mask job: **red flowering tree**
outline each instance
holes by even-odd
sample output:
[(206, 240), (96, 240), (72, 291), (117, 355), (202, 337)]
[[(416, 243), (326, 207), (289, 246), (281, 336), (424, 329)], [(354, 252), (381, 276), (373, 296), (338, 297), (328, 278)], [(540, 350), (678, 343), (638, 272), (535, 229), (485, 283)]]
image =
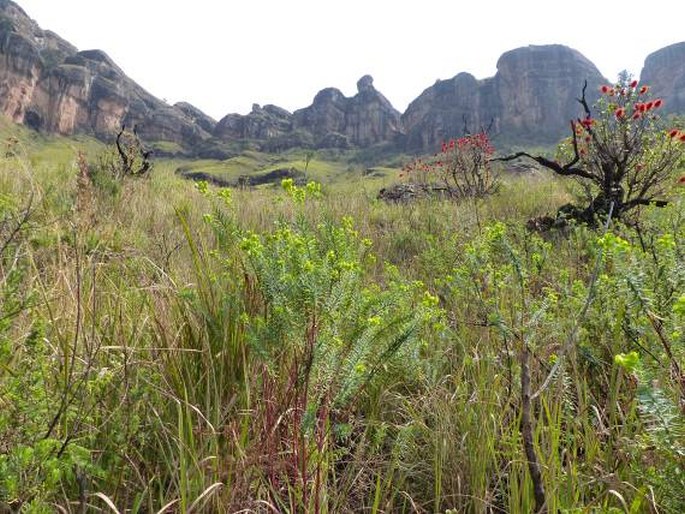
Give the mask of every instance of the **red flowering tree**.
[(491, 160), (494, 150), (487, 133), (485, 131), (472, 135), (468, 135), (442, 143), (441, 151), (429, 159), (417, 159), (404, 168), (403, 173), (414, 177), (418, 180), (425, 183), (438, 183), (442, 185), (450, 196), (458, 198), (480, 198), (492, 193), (498, 188), (498, 177)]
[(685, 164), (685, 133), (675, 128), (667, 127), (658, 112), (664, 104), (663, 99), (651, 97), (649, 87), (624, 76), (615, 86), (605, 85), (601, 87), (601, 96), (591, 109), (586, 100), (587, 82), (578, 101), (583, 109), (583, 117), (571, 121), (571, 135), (560, 147), (558, 159), (554, 160), (521, 152), (499, 159), (506, 161), (521, 157), (529, 158), (560, 175), (574, 177), (582, 184), (587, 195), (588, 205), (571, 211), (571, 215), (578, 220), (594, 223), (598, 215), (606, 215), (613, 205), (613, 216), (622, 217), (639, 206), (650, 205), (665, 206), (667, 193), (676, 179), (676, 174)]

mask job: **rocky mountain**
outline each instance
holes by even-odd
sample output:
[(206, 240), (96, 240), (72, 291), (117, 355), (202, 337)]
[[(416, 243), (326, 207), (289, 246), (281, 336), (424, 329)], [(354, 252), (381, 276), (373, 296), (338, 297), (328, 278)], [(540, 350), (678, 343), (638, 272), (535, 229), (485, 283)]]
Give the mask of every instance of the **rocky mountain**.
[(641, 75), (641, 81), (651, 86), (653, 90), (665, 99), (664, 110), (673, 113), (685, 113), (685, 41), (661, 49), (649, 55), (646, 59)]
[(568, 131), (568, 121), (579, 115), (578, 99), (584, 81), (588, 81), (588, 92), (595, 95), (600, 85), (607, 81), (592, 63), (578, 52), (562, 45), (526, 46), (508, 52), (499, 57), (496, 76), (481, 81), (466, 73), (460, 73), (450, 80), (438, 81), (411, 103), (402, 118), (409, 148), (426, 150), (437, 147), (441, 141), (464, 133), (490, 127), (490, 132), (513, 142), (555, 143)]
[[(494, 138), (513, 144), (544, 144), (556, 142), (567, 133), (569, 120), (579, 115), (578, 97), (584, 81), (588, 82), (588, 97), (592, 101), (600, 84), (607, 81), (590, 61), (578, 52), (562, 45), (528, 46), (507, 52), (498, 60), (496, 76), (480, 80), (467, 73), (460, 73), (451, 79), (437, 81), (411, 103), (403, 115), (374, 87), (372, 76), (366, 75), (357, 82), (357, 95), (349, 97), (332, 87), (321, 90), (310, 105), (293, 113), (274, 105), (254, 106), (248, 115), (230, 114), (217, 121), (188, 103), (169, 105), (150, 94), (128, 77), (102, 50), (80, 51), (54, 33), (42, 29), (12, 0), (0, 0), (0, 114), (40, 131), (63, 134), (88, 133), (105, 140), (111, 139), (122, 124), (138, 126), (138, 133), (148, 142), (168, 141), (178, 144), (184, 154), (226, 159), (234, 150), (233, 143), (254, 145), (266, 151), (279, 151), (294, 147), (317, 148), (346, 148), (393, 147), (400, 151), (433, 151), (443, 140), (487, 127)], [(685, 42), (656, 51), (647, 58), (641, 80), (650, 84), (672, 112), (685, 113)]]
[(294, 146), (334, 147), (339, 148), (364, 147), (395, 140), (401, 133), (400, 114), (381, 93), (374, 88), (372, 76), (366, 75), (357, 82), (358, 93), (352, 98), (345, 97), (340, 90), (333, 88), (325, 88), (316, 95), (311, 106), (298, 110), (292, 114), (284, 109), (273, 105), (260, 106), (255, 104), (248, 115), (230, 114), (219, 121), (214, 132), (215, 136), (223, 140), (239, 139), (268, 141), (269, 145)]
[(79, 132), (88, 133), (104, 139), (110, 139), (123, 124), (138, 125), (140, 136), (151, 141), (165, 140), (185, 145), (195, 143), (211, 136), (197, 120), (203, 116), (191, 116), (182, 108), (168, 105), (147, 92), (132, 80), (101, 50), (80, 51), (54, 33), (42, 30), (17, 4), (8, 0), (0, 0), (0, 111), (17, 123), (23, 123), (37, 130), (68, 135)]
[(373, 78), (369, 75), (364, 75), (357, 83), (357, 94), (351, 98), (347, 98), (336, 88), (328, 88), (319, 92), (315, 97), (312, 106), (294, 112), (294, 126), (315, 135), (318, 146), (328, 146), (345, 147), (349, 146), (366, 147), (376, 144), (395, 140), (402, 132), (399, 112), (391, 104), (373, 85)]

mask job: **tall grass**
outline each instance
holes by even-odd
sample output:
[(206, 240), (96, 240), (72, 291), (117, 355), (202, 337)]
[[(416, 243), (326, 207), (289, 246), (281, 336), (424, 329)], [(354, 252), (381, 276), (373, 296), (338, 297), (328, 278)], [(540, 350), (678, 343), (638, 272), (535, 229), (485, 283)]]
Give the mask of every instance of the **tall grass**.
[[(549, 387), (532, 400), (533, 443), (540, 465), (548, 512), (680, 512), (685, 505), (682, 393), (675, 369), (682, 369), (685, 320), (684, 211), (681, 199), (664, 209), (645, 212), (641, 233), (616, 225), (605, 237), (582, 226), (542, 238), (523, 229), (526, 219), (550, 212), (568, 199), (562, 184), (545, 177), (509, 176), (499, 194), (474, 203), (426, 201), (404, 206), (383, 204), (361, 183), (324, 186), (323, 194), (295, 198), (279, 190), (234, 191), (230, 194), (194, 187), (161, 165), (148, 180), (127, 179), (112, 190), (83, 180), (77, 159), (62, 166), (33, 165), (21, 152), (0, 162), (1, 219), (0, 309), (0, 509), (28, 512), (423, 512), (526, 513), (535, 511), (533, 487), (521, 438), (521, 354), (528, 348), (533, 391), (538, 389), (557, 359), (564, 358)], [(587, 315), (579, 316), (601, 250), (601, 271)], [(561, 352), (573, 329), (579, 337), (564, 357)]]

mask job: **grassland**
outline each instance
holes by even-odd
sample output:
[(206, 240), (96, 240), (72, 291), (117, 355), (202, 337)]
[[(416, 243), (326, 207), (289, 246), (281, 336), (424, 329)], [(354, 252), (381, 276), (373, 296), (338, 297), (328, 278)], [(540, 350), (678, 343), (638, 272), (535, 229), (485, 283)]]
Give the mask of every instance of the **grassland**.
[[(376, 178), (346, 161), (293, 153), (275, 156), (249, 152), (225, 162), (160, 161), (148, 179), (127, 179), (107, 190), (91, 182), (75, 151), (84, 148), (93, 163), (100, 143), (40, 138), (6, 125), (0, 134), (19, 138), (0, 163), (0, 512), (377, 512), (533, 513), (534, 487), (521, 435), (523, 375), (532, 380), (531, 426), (548, 512), (680, 513), (685, 507), (685, 419), (683, 415), (685, 348), (685, 203), (675, 186), (669, 207), (643, 209), (640, 231), (613, 222), (606, 233), (579, 226), (542, 236), (525, 230), (526, 220), (552, 212), (572, 198), (566, 183), (547, 175), (510, 174), (497, 194), (482, 200), (430, 201), (394, 206), (375, 199), (379, 184), (394, 179), (392, 167)], [(306, 169), (324, 187), (264, 188), (231, 191), (197, 186), (174, 173), (182, 165), (227, 178), (285, 167)]]
[[(375, 185), (386, 184), (396, 178), (401, 166), (388, 167), (368, 165), (357, 162), (357, 154), (353, 152), (308, 151), (299, 149), (295, 149), (277, 154), (270, 154), (252, 150), (246, 150), (234, 157), (224, 160), (216, 160), (202, 159), (173, 161), (181, 174), (204, 173), (211, 179), (215, 179), (220, 183), (235, 185), (241, 181), (241, 177), (249, 177), (254, 181), (280, 170), (285, 171), (305, 182), (311, 180), (326, 184), (336, 184), (362, 181)], [(280, 179), (276, 180), (267, 180), (268, 185), (280, 186)]]

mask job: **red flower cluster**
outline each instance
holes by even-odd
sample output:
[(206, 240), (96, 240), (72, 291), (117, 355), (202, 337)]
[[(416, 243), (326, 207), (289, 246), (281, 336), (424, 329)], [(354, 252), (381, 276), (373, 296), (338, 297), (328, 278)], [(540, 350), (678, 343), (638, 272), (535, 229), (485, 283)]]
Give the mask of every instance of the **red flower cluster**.
[(436, 173), (440, 175), (453, 167), (455, 162), (465, 159), (474, 159), (478, 158), (486, 160), (496, 152), (486, 133), (478, 133), (478, 134), (466, 136), (459, 138), (441, 142), (441, 152), (433, 155), (433, 157), (426, 160), (417, 159), (404, 167), (400, 176), (413, 173), (420, 173), (431, 174)]
[[(599, 88), (601, 93), (609, 96), (613, 96), (618, 93), (621, 96), (627, 96), (630, 92), (625, 89), (608, 85), (603, 85)], [(638, 90), (638, 94), (642, 95), (647, 93), (649, 90), (649, 86), (644, 85)], [(629, 86), (630, 90), (636, 89), (638, 85), (638, 80), (633, 80)]]
[(680, 130), (676, 129), (672, 129), (672, 130), (668, 132), (668, 137), (672, 139), (676, 139), (680, 141), (681, 142), (685, 143), (685, 132), (681, 132)]

